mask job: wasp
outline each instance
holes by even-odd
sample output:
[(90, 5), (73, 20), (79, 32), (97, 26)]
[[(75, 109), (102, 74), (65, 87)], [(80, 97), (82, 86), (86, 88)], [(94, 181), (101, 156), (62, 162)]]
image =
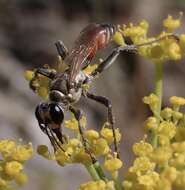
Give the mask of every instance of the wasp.
[[(65, 138), (62, 132), (62, 125), (64, 118), (64, 113), (67, 111), (71, 111), (75, 117), (78, 122), (78, 126), (79, 130), (82, 140), (85, 151), (90, 155), (93, 161), (95, 160), (92, 154), (88, 149), (87, 143), (83, 133), (81, 122), (80, 122), (83, 115), (82, 110), (75, 107), (74, 104), (79, 101), (81, 97), (87, 98), (95, 101), (105, 106), (107, 110), (107, 119), (109, 123), (113, 133), (114, 141), (114, 150), (119, 158), (119, 150), (115, 132), (114, 121), (112, 106), (111, 102), (108, 98), (103, 96), (99, 96), (84, 90), (82, 87), (85, 84), (91, 83), (94, 79), (111, 65), (122, 51), (135, 51), (138, 47), (150, 44), (154, 42), (149, 42), (138, 45), (133, 45), (119, 46), (113, 50), (111, 54), (101, 62), (98, 65), (96, 69), (89, 74), (85, 74), (84, 70), (92, 61), (92, 60), (96, 55), (98, 51), (106, 47), (112, 40), (114, 34), (118, 30), (116, 26), (109, 24), (101, 24), (94, 23), (90, 24), (82, 30), (79, 36), (74, 43), (74, 44), (70, 51), (69, 51), (61, 40), (55, 43), (58, 53), (68, 67), (64, 72), (59, 72), (51, 70), (44, 68), (39, 68), (35, 71), (35, 75), (40, 74), (49, 78), (50, 79), (49, 90), (49, 102), (40, 103), (36, 108), (35, 113), (39, 125), (42, 131), (47, 134), (55, 150), (59, 147), (64, 151), (60, 143), (64, 143)], [(34, 79), (30, 81), (30, 85), (32, 88)]]

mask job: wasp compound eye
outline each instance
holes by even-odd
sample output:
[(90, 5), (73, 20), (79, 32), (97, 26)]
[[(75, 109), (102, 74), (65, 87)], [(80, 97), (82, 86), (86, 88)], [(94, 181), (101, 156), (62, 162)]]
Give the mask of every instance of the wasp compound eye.
[(49, 111), (51, 120), (55, 123), (57, 124), (61, 124), (63, 122), (64, 116), (64, 112), (62, 108), (61, 109), (61, 105), (60, 107), (57, 103), (51, 103), (49, 106)]
[(36, 107), (35, 112), (35, 116), (37, 119), (39, 123), (43, 123), (43, 120), (40, 113), (40, 104)]
[(35, 111), (35, 115), (37, 119), (40, 124), (44, 124), (45, 118), (46, 120), (45, 116), (47, 113), (49, 109), (49, 107), (47, 103), (41, 103), (36, 107)]

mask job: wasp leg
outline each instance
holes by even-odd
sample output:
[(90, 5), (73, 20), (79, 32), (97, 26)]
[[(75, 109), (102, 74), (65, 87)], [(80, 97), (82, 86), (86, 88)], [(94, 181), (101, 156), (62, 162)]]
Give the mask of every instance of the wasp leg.
[(114, 149), (116, 153), (118, 158), (120, 157), (119, 154), (119, 150), (117, 141), (115, 132), (114, 123), (115, 123), (114, 120), (113, 114), (111, 101), (107, 98), (103, 96), (99, 96), (92, 94), (88, 92), (86, 94), (87, 98), (89, 98), (93, 100), (102, 104), (107, 107), (108, 111), (108, 116), (107, 114), (108, 122), (110, 123), (113, 134), (114, 142)]
[(54, 70), (50, 70), (45, 68), (40, 68), (36, 69), (36, 71), (34, 72), (34, 76), (30, 81), (29, 85), (32, 90), (35, 91), (36, 89), (34, 85), (35, 80), (37, 80), (38, 74), (42, 75), (51, 79), (52, 79), (56, 76), (56, 72)]
[(57, 51), (60, 57), (64, 60), (65, 58), (68, 54), (68, 49), (67, 48), (62, 41), (57, 41), (55, 44)]
[(83, 115), (81, 110), (75, 108), (71, 106), (70, 105), (69, 109), (74, 115), (76, 119), (78, 122), (79, 133), (80, 133), (82, 140), (83, 145), (86, 153), (89, 154), (89, 155), (91, 159), (93, 164), (97, 162), (95, 161), (97, 161), (95, 157), (92, 153), (87, 146), (87, 142), (85, 137), (84, 136), (83, 130), (82, 127), (81, 123), (80, 119), (81, 120)]
[(98, 67), (90, 74), (93, 77), (95, 77), (105, 70), (112, 65), (112, 63), (116, 60), (120, 53), (120, 52), (124, 51), (128, 51), (135, 52), (137, 50), (137, 46), (133, 45), (128, 45), (124, 46), (120, 46), (114, 49), (114, 50), (104, 61), (100, 63)]

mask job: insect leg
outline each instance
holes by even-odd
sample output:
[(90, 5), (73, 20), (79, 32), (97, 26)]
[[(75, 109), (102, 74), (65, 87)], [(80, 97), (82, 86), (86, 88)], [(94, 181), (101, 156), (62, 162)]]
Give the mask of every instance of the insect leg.
[(136, 51), (137, 49), (138, 48), (134, 45), (126, 45), (128, 46), (121, 47), (121, 46), (114, 49), (114, 51), (102, 62), (98, 65), (98, 66), (91, 74), (92, 77), (95, 77), (99, 74), (105, 70), (109, 67), (111, 66), (111, 65), (117, 58), (120, 53), (120, 52), (125, 51)]
[(82, 127), (81, 123), (80, 119), (81, 120), (83, 115), (81, 110), (75, 108), (71, 106), (70, 105), (69, 109), (74, 115), (76, 119), (78, 122), (79, 133), (80, 133), (82, 140), (83, 145), (86, 153), (88, 153), (92, 161), (92, 163), (96, 163), (96, 159), (87, 146), (87, 142), (85, 137), (84, 136), (83, 130)]
[(31, 79), (29, 84), (30, 88), (34, 91), (36, 90), (34, 84), (34, 83), (38, 76), (38, 74), (40, 74), (51, 79), (53, 79), (55, 77), (56, 73), (54, 70), (52, 70), (44, 68), (38, 68), (34, 73), (34, 77)]
[(64, 153), (65, 151), (61, 146), (58, 141), (58, 140), (54, 134), (53, 133), (52, 129), (51, 129), (48, 127), (53, 140), (54, 140), (55, 143)]
[(49, 139), (54, 149), (55, 152), (57, 150), (56, 146), (57, 147), (56, 143), (52, 136), (49, 134), (48, 129), (46, 129), (45, 132)]
[(111, 101), (107, 98), (103, 96), (99, 96), (92, 94), (88, 92), (87, 91), (86, 96), (89, 98), (102, 104), (107, 107), (108, 111), (108, 122), (110, 123), (113, 134), (114, 142), (114, 149), (117, 154), (118, 159), (119, 157), (119, 150), (117, 141), (115, 132), (114, 123), (115, 123), (114, 120), (113, 114)]
[(57, 51), (61, 58), (64, 60), (65, 58), (68, 54), (68, 49), (67, 48), (62, 41), (57, 41), (55, 44)]

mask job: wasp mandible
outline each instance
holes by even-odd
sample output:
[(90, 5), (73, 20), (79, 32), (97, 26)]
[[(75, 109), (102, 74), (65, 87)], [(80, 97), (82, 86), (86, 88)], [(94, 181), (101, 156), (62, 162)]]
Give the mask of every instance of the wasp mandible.
[[(44, 68), (38, 68), (35, 72), (35, 77), (38, 74), (44, 75), (50, 79), (49, 90), (49, 102), (40, 103), (35, 110), (35, 114), (38, 121), (40, 127), (43, 132), (47, 134), (55, 150), (59, 147), (64, 151), (59, 142), (64, 143), (64, 138), (61, 126), (64, 119), (64, 115), (65, 111), (71, 111), (74, 115), (78, 123), (79, 130), (82, 140), (85, 151), (89, 154), (93, 162), (95, 162), (95, 159), (91, 152), (88, 149), (80, 121), (82, 117), (82, 111), (74, 107), (74, 103), (78, 102), (81, 97), (91, 99), (103, 105), (107, 108), (107, 119), (109, 123), (113, 133), (114, 141), (114, 150), (119, 158), (119, 154), (118, 143), (116, 139), (112, 107), (111, 101), (107, 98), (103, 96), (98, 96), (89, 92), (84, 91), (82, 85), (89, 83), (111, 65), (122, 51), (135, 51), (138, 47), (151, 44), (157, 41), (157, 40), (150, 42), (145, 43), (138, 45), (132, 45), (120, 46), (114, 49), (112, 52), (104, 61), (100, 62), (96, 69), (89, 74), (85, 74), (84, 70), (92, 61), (92, 60), (96, 55), (97, 51), (102, 49), (106, 47), (112, 40), (114, 34), (118, 30), (116, 26), (109, 24), (99, 24), (93, 23), (84, 28), (79, 35), (70, 51), (66, 47), (61, 41), (56, 42), (56, 47), (60, 56), (69, 67), (63, 72), (59, 72)], [(30, 82), (30, 86), (34, 89), (33, 84), (34, 78)]]

